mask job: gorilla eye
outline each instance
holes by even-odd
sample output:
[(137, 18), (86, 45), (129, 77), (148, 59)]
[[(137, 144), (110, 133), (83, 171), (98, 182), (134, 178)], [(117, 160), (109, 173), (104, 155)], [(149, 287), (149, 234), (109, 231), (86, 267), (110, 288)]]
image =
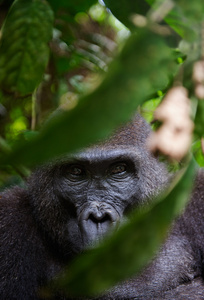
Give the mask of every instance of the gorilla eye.
[(77, 177), (79, 176), (83, 176), (85, 174), (85, 170), (80, 166), (76, 165), (72, 165), (68, 167), (67, 170), (67, 174), (70, 175)]
[(115, 165), (111, 167), (110, 172), (111, 175), (114, 175), (121, 174), (127, 171), (127, 165), (124, 163), (118, 163), (120, 164), (115, 164)]

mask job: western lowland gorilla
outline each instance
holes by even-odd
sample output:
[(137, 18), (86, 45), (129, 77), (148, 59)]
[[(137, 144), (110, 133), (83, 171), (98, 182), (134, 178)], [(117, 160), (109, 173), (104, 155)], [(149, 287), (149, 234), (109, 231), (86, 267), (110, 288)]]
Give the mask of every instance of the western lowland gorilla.
[[(104, 142), (88, 148), (74, 155), (66, 156), (38, 168), (28, 180), (26, 188), (15, 187), (4, 191), (0, 197), (0, 295), (1, 300), (24, 299), (39, 300), (38, 290), (59, 272), (75, 255), (102, 238), (107, 231), (124, 218), (133, 207), (140, 207), (151, 200), (151, 198), (167, 185), (169, 175), (164, 165), (152, 156), (146, 147), (146, 140), (151, 130), (141, 116), (137, 115), (132, 122), (118, 130), (111, 138)], [(198, 175), (191, 201), (182, 216), (176, 220), (166, 241), (159, 251), (158, 255), (141, 274), (115, 287), (96, 299), (204, 299), (203, 267), (204, 247), (204, 190), (203, 185), (204, 175), (201, 171)], [(54, 299), (69, 299), (62, 296)]]

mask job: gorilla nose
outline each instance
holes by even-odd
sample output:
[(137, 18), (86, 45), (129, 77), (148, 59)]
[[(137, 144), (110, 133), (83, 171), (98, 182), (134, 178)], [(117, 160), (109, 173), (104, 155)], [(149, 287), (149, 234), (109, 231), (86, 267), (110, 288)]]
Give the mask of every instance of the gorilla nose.
[(115, 220), (114, 214), (110, 211), (111, 212), (105, 211), (102, 212), (97, 210), (93, 212), (92, 212), (88, 215), (87, 222), (88, 223), (86, 223), (94, 238), (95, 239), (99, 239), (108, 231), (112, 224), (114, 224)]
[(105, 223), (109, 222), (107, 223), (111, 223), (113, 222), (112, 218), (110, 214), (106, 212), (102, 212), (98, 211), (94, 213), (92, 212), (91, 212), (88, 218), (89, 219), (94, 223), (98, 224), (98, 223), (100, 224)]
[(81, 227), (82, 237), (84, 241), (85, 244), (92, 244), (93, 242), (100, 241), (104, 236), (110, 229), (114, 225), (116, 224), (118, 217), (117, 213), (112, 210), (109, 209), (101, 211), (99, 209), (95, 208), (87, 212), (82, 216), (81, 223)]

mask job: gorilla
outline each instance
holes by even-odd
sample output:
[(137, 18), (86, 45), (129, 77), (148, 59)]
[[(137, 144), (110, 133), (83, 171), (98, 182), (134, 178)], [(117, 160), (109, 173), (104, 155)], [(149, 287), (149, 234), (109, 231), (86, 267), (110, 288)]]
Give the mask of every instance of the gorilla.
[[(4, 191), (0, 196), (0, 294), (2, 300), (23, 299), (41, 300), (39, 290), (51, 279), (55, 277), (76, 255), (88, 247), (92, 247), (107, 234), (117, 228), (133, 208), (139, 208), (149, 203), (154, 196), (168, 185), (169, 175), (164, 164), (158, 161), (146, 148), (146, 140), (152, 130), (140, 115), (136, 115), (133, 121), (116, 131), (108, 140), (89, 147), (75, 154), (61, 157), (36, 169), (28, 180), (25, 188), (15, 187)], [(118, 285), (97, 298), (101, 300), (114, 299), (204, 299), (203, 265), (204, 249), (204, 173), (199, 170), (191, 200), (183, 213), (173, 224), (166, 241), (159, 251), (157, 255), (140, 274)], [(60, 293), (54, 299), (68, 299)]]

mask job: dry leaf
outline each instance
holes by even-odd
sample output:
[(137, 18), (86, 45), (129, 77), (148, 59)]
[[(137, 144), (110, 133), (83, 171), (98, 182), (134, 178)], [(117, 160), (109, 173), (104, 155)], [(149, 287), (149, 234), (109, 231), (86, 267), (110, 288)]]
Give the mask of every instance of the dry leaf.
[(191, 138), (193, 127), (193, 123), (190, 118), (190, 101), (187, 96), (187, 91), (184, 87), (178, 86), (180, 87), (174, 87), (169, 91), (159, 107), (157, 109), (155, 112), (155, 118), (161, 121), (162, 123), (161, 127), (155, 132), (150, 136), (148, 143), (149, 148), (154, 152), (160, 152), (168, 156), (173, 159), (179, 160), (183, 158), (187, 153), (191, 143)]
[(204, 61), (199, 61), (195, 63), (193, 67), (193, 79), (195, 83), (195, 94), (198, 99), (204, 99)]

